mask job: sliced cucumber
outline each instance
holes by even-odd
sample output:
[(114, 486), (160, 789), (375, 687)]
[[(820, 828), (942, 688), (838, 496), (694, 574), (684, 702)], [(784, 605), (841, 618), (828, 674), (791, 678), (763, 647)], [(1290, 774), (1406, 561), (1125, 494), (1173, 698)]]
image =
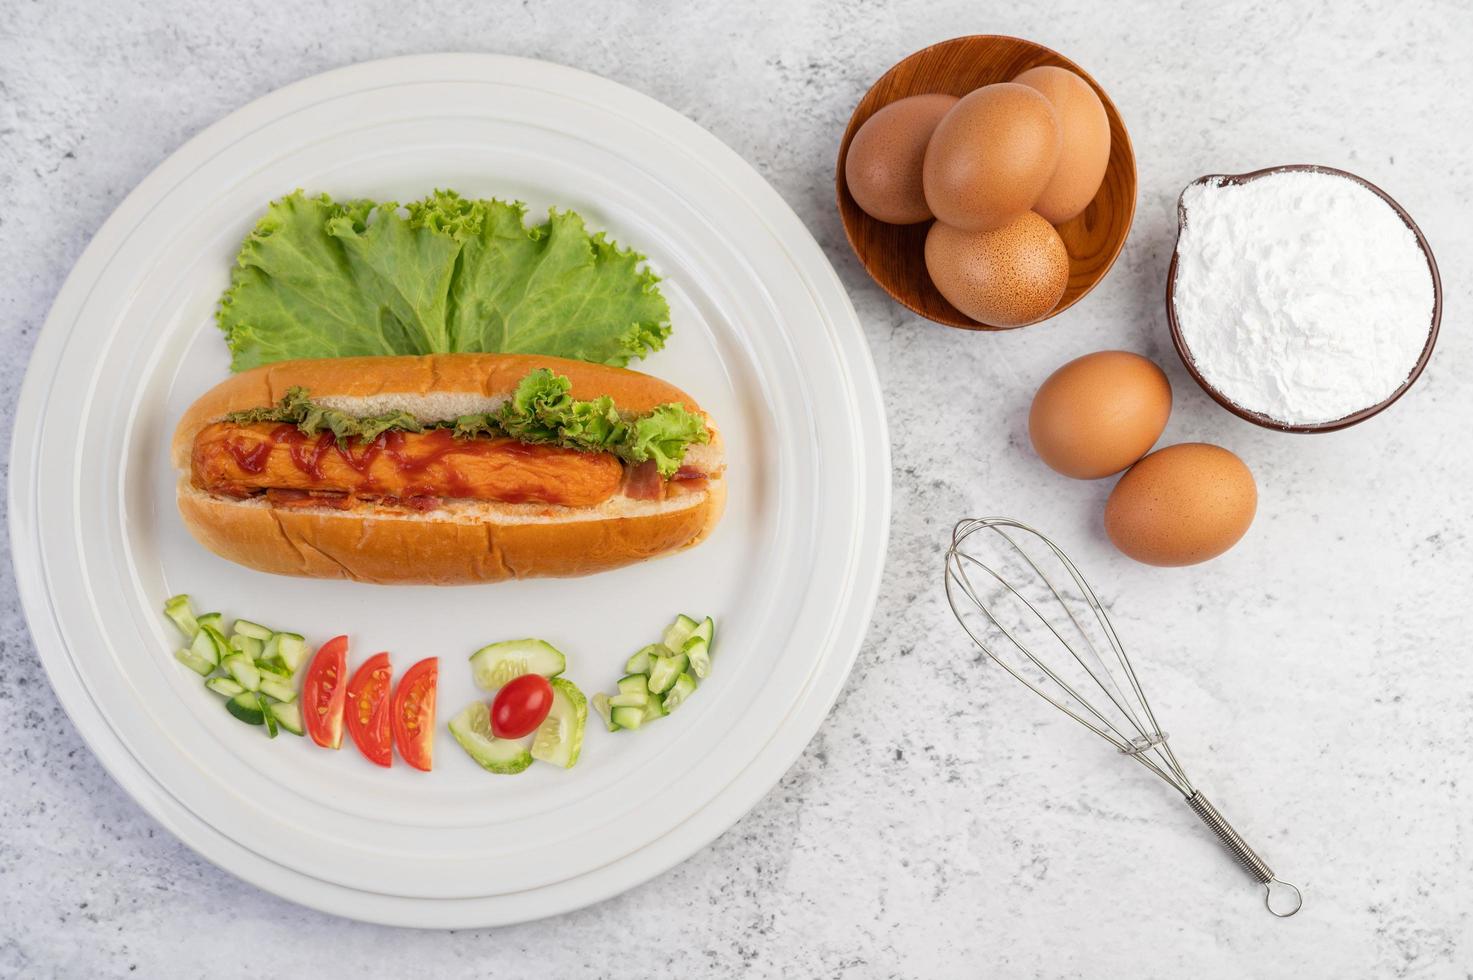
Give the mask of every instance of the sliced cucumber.
[(610, 702), (610, 696), (601, 692), (596, 694), (590, 699), (593, 708), (603, 720), (608, 731), (616, 731), (619, 727), (612, 719), (613, 707)]
[(283, 681), (291, 681), (291, 675), (287, 668), (278, 661), (265, 659), (256, 659), (254, 663), (258, 670), (262, 673), (263, 677), (268, 674), (272, 675)]
[(514, 774), (522, 772), (532, 764), (533, 757), (530, 751), (519, 741), (496, 738), (491, 731), (489, 710), (485, 702), (473, 702), (449, 723), (449, 729), (462, 748), (482, 767), (496, 774)]
[(682, 673), (661, 702), (663, 710), (667, 713), (672, 712), (677, 708), (695, 691), (697, 686), (695, 678), (689, 673)]
[(549, 679), (553, 694), (552, 705), (547, 716), (535, 733), (531, 750), (533, 758), (565, 768), (571, 768), (578, 761), (585, 730), (589, 704), (583, 693), (571, 682), (561, 677)]
[(666, 630), (663, 639), (663, 644), (670, 652), (681, 652), (687, 639), (692, 635), (699, 625), (695, 619), (682, 614), (677, 616), (675, 621)]
[(224, 643), (223, 638), (213, 627), (202, 625), (191, 644), (190, 652), (200, 658), (218, 666), (222, 658), (230, 653), (228, 646)]
[(185, 594), (181, 594), (168, 598), (164, 605), (164, 613), (179, 629), (185, 636), (187, 640), (193, 641), (199, 630), (199, 626), (192, 609), (189, 596)]
[(252, 636), (237, 633), (228, 640), (230, 647), (234, 652), (247, 657), (254, 662), (262, 656), (264, 644), (261, 640)]
[(258, 702), (262, 708), (262, 720), (266, 728), (268, 737), (273, 738), (277, 737), (278, 733), (278, 724), (275, 717), (269, 709), (269, 702), (261, 701), (258, 697)]
[(233, 698), (245, 692), (244, 688), (230, 677), (212, 677), (205, 681), (206, 688), (219, 695), (226, 698)]
[(308, 649), (304, 637), (298, 634), (290, 633), (276, 633), (267, 641), (268, 645), (275, 643), (274, 657), (281, 661), (290, 673), (294, 675), (303, 665), (306, 661), (308, 656)]
[(615, 707), (635, 707), (642, 708), (649, 699), (651, 693), (648, 684), (648, 679), (642, 674), (630, 674), (619, 680), (618, 685), (620, 693), (610, 698), (610, 706)]
[(259, 673), (259, 692), (279, 702), (290, 703), (297, 699), (298, 693), (291, 681), (270, 673), (263, 672)]
[(257, 725), (264, 724), (264, 711), (260, 701), (255, 693), (245, 691), (226, 701), (227, 710), (236, 718), (248, 724)]
[(237, 620), (233, 626), (233, 633), (259, 640), (263, 643), (268, 640), (274, 635), (272, 630), (250, 621), (244, 620)]
[(223, 634), (223, 614), (219, 612), (211, 612), (197, 616), (197, 622), (200, 627), (209, 626)]
[(208, 677), (215, 669), (216, 665), (211, 661), (194, 653), (192, 649), (183, 648), (176, 651), (174, 656), (180, 662), (202, 676)]
[(260, 672), (250, 659), (240, 654), (232, 654), (222, 660), (220, 666), (247, 691), (253, 692), (259, 689), (261, 680)]
[(470, 661), (475, 683), (484, 690), (496, 690), (519, 676), (532, 673), (551, 678), (561, 674), (566, 666), (566, 657), (550, 644), (542, 640), (529, 638), (496, 643), (483, 647), (471, 656)]
[(292, 734), (301, 736), (305, 733), (299, 706), (295, 703), (267, 703), (266, 712), (274, 718), (281, 728)]
[(655, 657), (649, 676), (649, 691), (654, 694), (663, 694), (675, 684), (676, 680), (688, 667), (688, 658), (683, 652), (675, 655)]
[(709, 641), (697, 635), (693, 635), (685, 642), (684, 653), (690, 670), (697, 678), (704, 679), (709, 675), (711, 664), (709, 649)]
[(646, 674), (650, 671), (654, 657), (668, 653), (661, 644), (652, 644), (643, 648), (629, 658), (625, 665), (626, 674)]
[(642, 723), (647, 724), (651, 722), (667, 715), (668, 711), (664, 708), (661, 697), (655, 696), (651, 696), (642, 710)]
[(640, 728), (644, 721), (644, 707), (621, 706), (612, 708), (611, 715), (611, 722), (618, 728), (633, 730)]

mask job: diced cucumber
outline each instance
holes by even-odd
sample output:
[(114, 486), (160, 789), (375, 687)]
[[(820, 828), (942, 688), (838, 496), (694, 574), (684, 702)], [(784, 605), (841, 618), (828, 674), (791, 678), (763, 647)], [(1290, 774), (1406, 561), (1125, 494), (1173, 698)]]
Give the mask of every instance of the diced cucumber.
[(214, 628), (207, 625), (201, 625), (191, 645), (190, 650), (194, 655), (215, 665), (219, 664), (222, 658), (228, 655), (230, 651), (220, 634)]
[(711, 617), (706, 617), (701, 622), (692, 632), (690, 636), (702, 638), (708, 645), (713, 641), (714, 635), (714, 622)]
[(266, 712), (274, 718), (281, 728), (292, 734), (301, 736), (305, 733), (299, 706), (295, 703), (278, 703), (274, 702), (266, 704)]
[(563, 654), (544, 640), (530, 638), (493, 643), (482, 648), (471, 656), (470, 661), (475, 683), (484, 690), (496, 690), (519, 676), (532, 673), (551, 678), (561, 674), (567, 665)]
[(256, 623), (242, 619), (235, 622), (233, 628), (233, 634), (241, 635), (259, 640), (263, 643), (273, 637), (273, 631)]
[(686, 641), (684, 652), (690, 670), (697, 678), (704, 679), (709, 675), (711, 664), (709, 649), (709, 641), (697, 635), (693, 635)]
[(560, 677), (550, 679), (553, 695), (552, 705), (547, 716), (535, 733), (531, 750), (533, 758), (565, 768), (571, 768), (578, 761), (586, 725), (588, 706), (585, 696), (573, 683)]
[(275, 674), (263, 672), (259, 673), (259, 692), (279, 702), (290, 703), (297, 699), (298, 693), (295, 686), (290, 680), (282, 678)]
[(532, 764), (533, 756), (520, 741), (496, 738), (491, 730), (489, 709), (484, 702), (473, 702), (452, 720), (448, 727), (458, 743), (482, 767), (496, 774), (514, 774), (522, 772)]
[(208, 626), (212, 627), (223, 634), (223, 614), (219, 612), (211, 612), (197, 616), (197, 622), (200, 627)]
[(665, 654), (667, 651), (659, 644), (652, 644), (643, 648), (629, 658), (625, 665), (626, 674), (647, 674), (651, 668), (653, 657)]
[(255, 659), (254, 664), (263, 675), (270, 674), (284, 681), (290, 681), (292, 676), (285, 666), (278, 661), (263, 659)]
[(259, 638), (237, 633), (228, 640), (231, 649), (236, 653), (243, 655), (253, 661), (261, 657), (264, 644)]
[(699, 624), (691, 617), (682, 614), (677, 616), (675, 620), (665, 632), (663, 639), (663, 644), (670, 652), (682, 652), (685, 641), (694, 633)]
[(296, 674), (307, 660), (308, 650), (304, 637), (298, 634), (290, 633), (276, 633), (267, 641), (268, 645), (274, 643), (276, 646), (274, 652), (275, 658), (280, 660), (291, 674)]
[(616, 727), (624, 729), (635, 730), (641, 727), (644, 721), (644, 711), (642, 707), (622, 706), (613, 708), (611, 712), (611, 721)]
[(649, 691), (653, 694), (663, 694), (675, 684), (676, 680), (687, 668), (688, 660), (684, 652), (667, 656), (655, 657), (649, 676)]
[(226, 698), (233, 698), (245, 692), (244, 688), (231, 678), (223, 677), (212, 677), (205, 681), (206, 688), (219, 695)]
[(223, 659), (220, 666), (247, 691), (253, 692), (259, 689), (261, 678), (260, 672), (249, 658), (239, 654), (232, 654)]
[(199, 626), (192, 609), (189, 596), (185, 594), (179, 594), (167, 599), (164, 605), (164, 613), (179, 629), (185, 636), (187, 640), (193, 641), (199, 630)]
[(642, 723), (647, 724), (668, 714), (667, 710), (663, 707), (662, 700), (659, 696), (651, 696), (642, 710)]
[(689, 673), (681, 673), (662, 701), (662, 707), (666, 713), (672, 712), (677, 708), (695, 691), (697, 686), (695, 678)]
[(192, 649), (182, 648), (175, 652), (175, 658), (189, 668), (202, 676), (208, 677), (215, 669), (216, 665), (211, 661), (194, 653)]
[(620, 693), (610, 698), (610, 706), (615, 707), (643, 707), (649, 699), (650, 691), (647, 678), (642, 674), (630, 674), (619, 680), (618, 685)]
[(276, 719), (269, 709), (269, 702), (261, 701), (258, 697), (258, 702), (262, 708), (262, 719), (267, 731), (268, 737), (273, 738), (277, 737), (278, 733), (278, 725)]
[(592, 706), (603, 720), (608, 731), (616, 731), (619, 727), (612, 719), (613, 708), (608, 695), (601, 692), (595, 694), (591, 700)]
[(260, 701), (256, 694), (246, 690), (226, 701), (227, 710), (236, 718), (248, 724), (257, 725), (264, 724), (264, 711)]

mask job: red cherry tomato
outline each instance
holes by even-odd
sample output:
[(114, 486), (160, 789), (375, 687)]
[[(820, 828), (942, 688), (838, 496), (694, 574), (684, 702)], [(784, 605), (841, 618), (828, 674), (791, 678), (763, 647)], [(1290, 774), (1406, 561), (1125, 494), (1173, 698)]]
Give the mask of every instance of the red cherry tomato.
[(428, 658), (413, 665), (400, 679), (393, 695), (390, 712), (394, 742), (403, 761), (415, 768), (424, 771), (431, 771), (437, 687), (437, 658)]
[(389, 768), (392, 764), (392, 750), (390, 716), (390, 694), (392, 675), (388, 653), (381, 652), (369, 659), (357, 670), (348, 684), (346, 714), (347, 726), (352, 739), (366, 758), (377, 765)]
[(533, 732), (547, 716), (552, 704), (552, 689), (547, 680), (538, 674), (525, 674), (514, 679), (502, 687), (493, 700), (490, 713), (492, 732), (497, 738), (520, 738)]
[(346, 686), (346, 655), (349, 641), (346, 636), (337, 636), (323, 645), (315, 655), (309, 666), (303, 683), (302, 700), (304, 725), (312, 740), (320, 746), (337, 749), (341, 747)]

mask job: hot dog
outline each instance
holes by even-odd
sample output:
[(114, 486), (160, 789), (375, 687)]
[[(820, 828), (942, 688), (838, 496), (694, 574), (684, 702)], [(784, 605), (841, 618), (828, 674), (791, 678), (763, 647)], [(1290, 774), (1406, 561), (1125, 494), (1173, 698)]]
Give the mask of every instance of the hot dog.
[(459, 584), (538, 576), (572, 576), (607, 570), (695, 545), (712, 532), (725, 502), (724, 461), (720, 436), (710, 419), (690, 397), (667, 383), (633, 371), (548, 357), (456, 353), (421, 357), (373, 357), (281, 362), (233, 376), (201, 397), (181, 418), (172, 441), (180, 512), (193, 537), (222, 557), (265, 572), (381, 583)]

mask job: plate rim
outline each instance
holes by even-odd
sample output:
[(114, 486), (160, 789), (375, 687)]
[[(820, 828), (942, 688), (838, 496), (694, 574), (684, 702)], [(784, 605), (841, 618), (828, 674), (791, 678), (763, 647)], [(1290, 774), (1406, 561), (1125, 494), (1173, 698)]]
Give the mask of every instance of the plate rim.
[[(621, 83), (551, 62), (507, 55), (446, 53), (412, 55), (357, 63), (298, 80), (257, 98), (206, 127), (165, 158), (129, 192), (99, 228), (66, 277), (39, 332), (17, 400), (7, 492), (8, 519), (17, 589), (31, 638), (52, 687), (74, 727), (114, 781), (150, 815), (190, 849), (218, 867), (284, 899), (336, 915), (383, 924), (443, 928), (510, 924), (567, 912), (599, 902), (645, 882), (689, 858), (734, 825), (782, 779), (818, 731), (841, 692), (866, 637), (878, 597), (888, 547), (892, 494), (890, 439), (877, 371), (860, 321), (828, 257), (793, 210), (756, 169), (707, 130), (674, 109)], [(743, 182), (738, 192), (764, 224), (782, 224), (804, 261), (787, 249), (788, 257), (835, 331), (850, 330), (861, 342), (834, 345), (843, 382), (869, 433), (857, 465), (862, 472), (884, 476), (859, 489), (876, 500), (859, 508), (860, 515), (877, 517), (872, 548), (855, 549), (842, 611), (850, 616), (849, 637), (832, 639), (815, 666), (812, 687), (734, 778), (694, 812), (680, 830), (582, 875), (526, 892), (467, 899), (428, 899), (374, 894), (323, 881), (251, 851), (188, 810), (130, 750), (108, 723), (88, 691), (55, 618), (37, 520), (33, 517), (35, 469), (28, 465), (40, 445), (39, 423), (49, 377), (60, 363), (73, 324), (121, 243), (168, 194), (181, 175), (261, 123), (271, 121), (315, 95), (436, 81), (486, 81), (488, 74), (536, 78), (537, 88), (622, 100), (677, 130), (687, 149), (713, 164), (714, 175)], [(520, 894), (529, 913), (487, 914)], [(532, 908), (535, 893), (551, 898)]]

